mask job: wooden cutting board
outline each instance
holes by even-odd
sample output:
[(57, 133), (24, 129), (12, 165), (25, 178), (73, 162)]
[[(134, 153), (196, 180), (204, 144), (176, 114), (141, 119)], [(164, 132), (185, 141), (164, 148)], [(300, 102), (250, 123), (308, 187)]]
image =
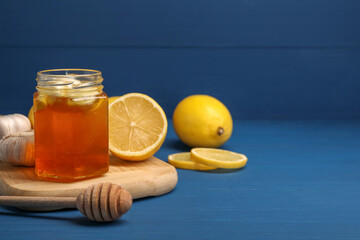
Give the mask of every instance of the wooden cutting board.
[[(0, 163), (0, 195), (29, 196), (52, 196), (75, 197), (84, 189), (90, 185), (102, 182), (109, 182), (118, 184), (128, 190), (134, 199), (150, 196), (158, 196), (169, 192), (175, 188), (178, 178), (176, 169), (167, 163), (154, 157), (142, 162), (130, 162), (119, 159), (110, 155), (110, 167), (109, 172), (99, 177), (70, 183), (62, 183), (43, 181), (37, 178), (32, 167), (23, 167), (13, 166), (6, 163)], [(50, 211), (55, 209), (46, 209)]]

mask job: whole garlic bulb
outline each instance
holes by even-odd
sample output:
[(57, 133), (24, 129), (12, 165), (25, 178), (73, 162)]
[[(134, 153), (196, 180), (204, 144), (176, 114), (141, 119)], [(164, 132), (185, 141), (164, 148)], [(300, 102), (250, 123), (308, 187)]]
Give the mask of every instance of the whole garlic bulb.
[(35, 166), (35, 153), (34, 138), (34, 134), (33, 130), (28, 132), (24, 132), (13, 134), (3, 137), (0, 141), (0, 161), (5, 162), (16, 165), (29, 166)]
[(31, 129), (31, 124), (28, 118), (25, 116), (21, 114), (9, 114), (11, 115), (0, 116), (0, 139), (11, 134), (22, 132), (30, 131)]

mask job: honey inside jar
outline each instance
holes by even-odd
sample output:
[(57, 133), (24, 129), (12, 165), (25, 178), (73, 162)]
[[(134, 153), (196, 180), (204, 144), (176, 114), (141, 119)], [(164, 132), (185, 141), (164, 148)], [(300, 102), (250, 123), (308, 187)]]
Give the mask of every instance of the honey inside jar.
[[(107, 119), (108, 103), (107, 95), (102, 90), (102, 85), (98, 86), (99, 78), (95, 76), (89, 80), (87, 75), (94, 74), (87, 69), (85, 74), (82, 74), (81, 70), (66, 70), (65, 77), (48, 80), (44, 80), (46, 86), (39, 84), (40, 80), (38, 74), (38, 91), (34, 95), (35, 139), (35, 153), (36, 157), (35, 166), (35, 171), (37, 175), (45, 179), (64, 182), (87, 178), (102, 174), (108, 171), (109, 165), (108, 142), (108, 123)], [(63, 70), (47, 70), (60, 72), (61, 77)], [(45, 79), (50, 78), (47, 75)]]

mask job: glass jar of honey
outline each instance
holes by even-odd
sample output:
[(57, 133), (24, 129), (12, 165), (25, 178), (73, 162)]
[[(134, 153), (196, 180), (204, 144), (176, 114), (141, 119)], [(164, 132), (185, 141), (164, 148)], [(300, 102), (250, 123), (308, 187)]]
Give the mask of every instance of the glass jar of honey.
[(108, 138), (108, 96), (103, 92), (102, 77), (101, 72), (95, 70), (79, 69), (56, 69), (40, 71), (37, 75), (37, 92), (34, 93), (34, 100), (35, 158), (35, 171), (36, 175), (44, 179), (52, 180), (62, 182), (68, 182), (100, 175), (108, 171), (109, 167)]

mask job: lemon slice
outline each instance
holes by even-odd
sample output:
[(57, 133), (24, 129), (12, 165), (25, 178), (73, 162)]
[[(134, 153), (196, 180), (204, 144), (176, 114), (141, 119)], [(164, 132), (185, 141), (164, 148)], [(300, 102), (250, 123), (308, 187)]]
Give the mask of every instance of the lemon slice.
[(178, 153), (172, 154), (168, 156), (168, 160), (170, 164), (177, 168), (179, 168), (191, 170), (213, 170), (218, 168), (191, 161), (190, 152), (184, 152), (182, 153)]
[(245, 155), (225, 150), (210, 148), (193, 148), (191, 151), (191, 159), (196, 162), (220, 168), (240, 168), (245, 166), (247, 162), (247, 158)]
[(165, 139), (168, 125), (165, 113), (159, 105), (153, 99), (146, 95), (138, 93), (130, 93), (116, 99), (109, 104), (109, 150), (116, 156), (126, 160), (139, 161), (144, 160), (152, 156), (161, 146)]

